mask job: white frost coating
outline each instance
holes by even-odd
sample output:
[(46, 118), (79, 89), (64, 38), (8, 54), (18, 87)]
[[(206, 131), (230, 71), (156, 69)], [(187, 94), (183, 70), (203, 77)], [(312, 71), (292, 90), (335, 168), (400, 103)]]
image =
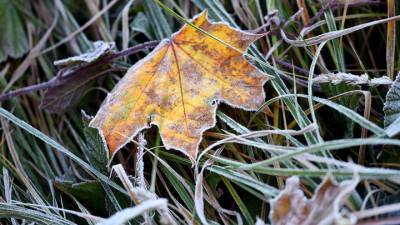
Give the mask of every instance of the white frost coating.
[(93, 42), (93, 46), (90, 50), (85, 53), (75, 56), (60, 60), (54, 61), (54, 65), (57, 66), (61, 66), (63, 67), (68, 66), (72, 66), (82, 64), (87, 64), (92, 62), (98, 59), (103, 55), (113, 50), (115, 46), (115, 42), (111, 42), (95, 41), (97, 42)]
[[(220, 102), (223, 102), (230, 106), (248, 111), (256, 111), (258, 108), (247, 108), (237, 104), (232, 103), (227, 100), (220, 98), (214, 98), (210, 100), (216, 102), (216, 104), (210, 106), (212, 113), (212, 124), (203, 127), (200, 131), (201, 135), (207, 130), (215, 126), (216, 122), (216, 113), (217, 107)], [(127, 74), (131, 73), (141, 67), (143, 63), (152, 58), (154, 54), (158, 53), (158, 50), (164, 47), (164, 45), (169, 44), (170, 39), (163, 39), (160, 43), (151, 53), (139, 61), (127, 71), (126, 75)], [(111, 162), (115, 154), (124, 146), (128, 143), (132, 141), (135, 136), (141, 131), (149, 128), (153, 125), (160, 126), (157, 122), (151, 120), (147, 125), (143, 126), (138, 129), (133, 131), (132, 135), (126, 137), (126, 141), (122, 144), (118, 146), (115, 150), (113, 155), (109, 156), (109, 162), (108, 167)], [(100, 110), (97, 114), (95, 118), (90, 122), (89, 126), (98, 129), (104, 143), (106, 149), (108, 149), (105, 137), (101, 128), (101, 119), (97, 119), (100, 118), (105, 117), (103, 110)], [(160, 132), (160, 136), (166, 150), (173, 149), (178, 150), (188, 157), (194, 165), (195, 160), (185, 149), (170, 145), (164, 141), (164, 135)], [(224, 22), (210, 22), (207, 17), (208, 22), (213, 25), (227, 25), (229, 28), (234, 30), (243, 34), (250, 35), (256, 37), (260, 37), (263, 35), (258, 35), (251, 33), (242, 31), (236, 28), (231, 27), (228, 23)], [(269, 76), (260, 70), (249, 62), (249, 65), (254, 68), (256, 72), (260, 75), (265, 75), (265, 78), (260, 77), (261, 82), (260, 83), (260, 87), (263, 87), (265, 83), (269, 80)], [(266, 91), (262, 90), (261, 96), (254, 96), (253, 100), (256, 101), (256, 99), (260, 98), (264, 101), (266, 96), (265, 92)], [(111, 94), (109, 93), (106, 99), (102, 105), (105, 105), (113, 101)], [(199, 145), (202, 139), (201, 136), (196, 144), (195, 155), (198, 156)], [(187, 24), (170, 36), (172, 38), (179, 33), (188, 26)], [(201, 13), (195, 16), (191, 21), (193, 21), (204, 14), (208, 15), (206, 10)], [(114, 88), (115, 91), (119, 86), (124, 84), (119, 82)], [(246, 60), (243, 55), (241, 57)], [(246, 47), (247, 52), (248, 47)]]
[(167, 200), (165, 199), (159, 199), (155, 200), (148, 200), (138, 205), (133, 207), (127, 208), (116, 213), (112, 216), (105, 220), (97, 224), (100, 225), (121, 225), (125, 224), (130, 220), (151, 210), (153, 210), (159, 208), (166, 208), (167, 206)]
[(396, 121), (396, 119), (400, 118), (400, 73), (398, 73), (397, 77), (393, 84), (390, 88), (386, 95), (386, 100), (384, 104), (384, 108), (383, 109), (385, 114), (384, 121), (385, 128), (387, 128)]
[(342, 73), (340, 72), (338, 73), (321, 74), (314, 78), (313, 79), (313, 83), (331, 83), (335, 85), (342, 83), (345, 83), (351, 85), (366, 85), (370, 86), (385, 85), (390, 85), (394, 82), (391, 79), (386, 76), (384, 76), (377, 78), (369, 79), (367, 74), (357, 75), (352, 74), (348, 73)]

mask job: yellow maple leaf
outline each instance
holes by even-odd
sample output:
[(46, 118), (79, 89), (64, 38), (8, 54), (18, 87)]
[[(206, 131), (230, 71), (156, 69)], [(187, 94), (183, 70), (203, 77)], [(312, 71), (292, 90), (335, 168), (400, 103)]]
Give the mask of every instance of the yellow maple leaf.
[(263, 84), (268, 80), (268, 76), (246, 61), (241, 51), (245, 51), (260, 36), (235, 29), (224, 23), (210, 23), (207, 18), (207, 10), (192, 19), (193, 24), (234, 48), (225, 45), (191, 26), (186, 25), (168, 39), (163, 40), (150, 54), (130, 68), (108, 96), (90, 125), (98, 129), (108, 146), (111, 157), (122, 147), (142, 130), (149, 127), (153, 124), (158, 126), (163, 143), (166, 149), (174, 148), (184, 153), (193, 161), (196, 157), (201, 138), (204, 131), (214, 126), (216, 122), (215, 115), (218, 101), (222, 101), (232, 106), (248, 110), (255, 110), (264, 102), (265, 96)]

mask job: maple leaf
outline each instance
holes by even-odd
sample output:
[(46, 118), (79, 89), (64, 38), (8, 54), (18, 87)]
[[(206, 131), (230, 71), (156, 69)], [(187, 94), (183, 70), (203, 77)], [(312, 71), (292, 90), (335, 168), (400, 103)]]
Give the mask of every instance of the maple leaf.
[(301, 191), (298, 177), (291, 177), (287, 179), (285, 188), (276, 198), (271, 201), (271, 205), (270, 218), (273, 225), (295, 225), (340, 224), (355, 224), (356, 219), (352, 214), (348, 213), (347, 214), (339, 211), (347, 198), (354, 190), (359, 182), (358, 176), (351, 180), (346, 180), (338, 184), (328, 175), (320, 185), (319, 185), (311, 199), (307, 199), (302, 191)]
[(248, 110), (255, 110), (264, 102), (265, 96), (263, 85), (268, 80), (268, 76), (246, 61), (242, 52), (246, 50), (252, 42), (262, 36), (237, 30), (222, 22), (216, 23), (208, 22), (206, 10), (191, 20), (192, 24), (227, 43), (223, 44), (201, 31), (187, 24), (168, 39), (163, 40), (150, 54), (130, 68), (108, 96), (90, 125), (98, 129), (108, 145), (111, 156), (128, 142), (142, 130), (149, 127), (153, 124), (158, 126), (163, 143), (166, 149), (172, 148), (180, 151), (187, 155), (193, 161), (196, 157), (200, 141), (204, 131), (214, 126), (216, 122), (215, 115), (218, 102), (222, 101), (232, 106)]

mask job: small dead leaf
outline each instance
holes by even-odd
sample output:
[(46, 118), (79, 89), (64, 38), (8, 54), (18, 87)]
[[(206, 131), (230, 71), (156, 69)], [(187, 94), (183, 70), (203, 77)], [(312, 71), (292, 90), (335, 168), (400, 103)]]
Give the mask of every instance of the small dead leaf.
[[(242, 53), (223, 44), (189, 25), (185, 25), (181, 30), (161, 42), (157, 48), (146, 57), (134, 65), (120, 81), (106, 99), (96, 116), (90, 125), (99, 129), (108, 145), (111, 156), (128, 142), (142, 130), (149, 127), (153, 124), (158, 126), (164, 145), (167, 149), (173, 148), (179, 150), (194, 160), (196, 156), (203, 132), (215, 125), (215, 113), (218, 101), (223, 101), (229, 105), (247, 110), (255, 110), (264, 102), (265, 94), (262, 86), (269, 78), (245, 59)], [(261, 36), (233, 29), (224, 23), (212, 23), (208, 21), (206, 10), (192, 20), (192, 23), (238, 49), (245, 51), (249, 45)]]
[(355, 217), (350, 215), (345, 215), (339, 211), (347, 198), (355, 188), (359, 181), (358, 178), (348, 181), (343, 181), (342, 183), (338, 184), (328, 176), (317, 188), (312, 199), (307, 199), (304, 195), (303, 191), (300, 189), (298, 176), (287, 179), (285, 189), (276, 198), (271, 201), (271, 207), (270, 218), (273, 225), (312, 225), (323, 224), (327, 225), (340, 224), (347, 224), (349, 225), (357, 223)]
[(98, 77), (112, 71), (110, 62), (104, 63), (98, 63), (101, 59), (114, 53), (115, 44), (111, 42), (95, 41), (93, 46), (89, 51), (77, 56), (75, 56), (53, 62), (55, 63), (53, 64), (62, 68), (58, 74), (58, 75), (48, 82), (50, 84), (43, 96), (41, 101), (40, 108), (54, 113), (61, 112), (78, 102), (86, 92), (88, 84), (93, 80)]
[(81, 66), (86, 65), (95, 61), (99, 59), (105, 55), (112, 52), (113, 51), (115, 47), (115, 43), (114, 42), (110, 42), (96, 41), (97, 42), (93, 42), (93, 46), (88, 52), (81, 54), (77, 56), (73, 56), (68, 58), (55, 61), (54, 60), (54, 65), (57, 66), (64, 67)]
[(115, 70), (112, 69), (110, 64), (103, 64), (105, 65), (81, 67), (75, 70), (72, 70), (65, 75), (60, 74), (48, 82), (52, 85), (45, 91), (41, 101), (40, 108), (48, 111), (53, 113), (57, 113), (62, 112), (68, 109), (72, 106), (79, 102), (80, 99), (85, 95), (89, 85), (91, 81), (92, 81), (99, 77)]

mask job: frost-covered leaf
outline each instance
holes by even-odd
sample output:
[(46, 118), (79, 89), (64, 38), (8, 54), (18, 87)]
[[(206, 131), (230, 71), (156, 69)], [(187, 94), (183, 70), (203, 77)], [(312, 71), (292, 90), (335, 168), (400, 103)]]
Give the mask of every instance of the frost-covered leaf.
[(93, 47), (88, 51), (87, 52), (80, 55), (71, 57), (65, 59), (54, 61), (54, 65), (62, 67), (70, 67), (80, 65), (85, 65), (93, 62), (97, 60), (105, 55), (109, 53), (114, 49), (116, 43), (112, 42), (97, 41), (93, 43)]
[(271, 207), (270, 218), (273, 225), (312, 225), (323, 224), (327, 225), (342, 224), (346, 224), (350, 225), (356, 223), (356, 218), (350, 214), (346, 215), (343, 210), (340, 211), (346, 199), (355, 188), (359, 180), (357, 179), (342, 182), (338, 184), (329, 177), (325, 178), (323, 182), (319, 185), (311, 199), (307, 199), (300, 187), (299, 177), (292, 177), (287, 179), (285, 188), (276, 198), (271, 201)]
[(82, 203), (86, 204), (88, 206), (96, 212), (101, 212), (105, 209), (103, 206), (107, 203), (104, 197), (105, 194), (99, 181), (90, 181), (78, 183), (72, 183), (74, 182), (58, 179), (54, 183), (55, 188), (60, 191), (68, 194), (73, 196)]
[(50, 112), (54, 113), (58, 113), (66, 110), (72, 106), (79, 102), (79, 101), (86, 93), (87, 88), (86, 87), (86, 83), (85, 79), (75, 79), (68, 82), (64, 82), (59, 84), (54, 87), (50, 88), (45, 92), (40, 105), (40, 109), (44, 109)]
[(79, 100), (86, 94), (88, 83), (101, 75), (110, 68), (110, 64), (102, 65), (100, 67), (88, 67), (87, 69), (83, 69), (79, 72), (72, 75), (63, 77), (60, 75), (54, 78), (50, 82), (54, 82), (51, 87), (47, 89), (43, 96), (41, 100), (40, 108), (48, 111), (54, 113), (62, 112), (79, 102)]
[(400, 117), (400, 76), (398, 75), (394, 83), (393, 83), (386, 96), (386, 101), (383, 109), (385, 114), (384, 121), (384, 126), (387, 127), (391, 124), (398, 118)]
[(48, 82), (52, 85), (46, 90), (41, 101), (40, 108), (56, 113), (61, 112), (76, 104), (86, 93), (88, 83), (103, 74), (111, 68), (110, 62), (104, 63), (98, 62), (103, 58), (113, 53), (114, 43), (110, 42), (97, 41), (93, 43), (93, 47), (87, 52), (77, 56), (70, 57), (66, 59), (59, 60), (54, 62), (55, 65), (62, 67), (58, 75)]
[(88, 159), (89, 163), (95, 168), (105, 174), (107, 173), (107, 167), (106, 167), (108, 160), (107, 151), (105, 147), (101, 137), (97, 129), (88, 126), (90, 121), (93, 118), (87, 115), (82, 110), (82, 116), (83, 130), (86, 142), (86, 146), (82, 148), (85, 155)]
[[(189, 25), (185, 25), (181, 30), (161, 42), (157, 48), (145, 58), (131, 67), (125, 76), (121, 79), (112, 92), (107, 98), (90, 125), (99, 129), (104, 137), (112, 156), (142, 130), (153, 124), (159, 127), (164, 146), (168, 149), (173, 148), (179, 150), (185, 154), (193, 161), (196, 157), (198, 148), (203, 132), (215, 125), (215, 113), (217, 106), (216, 101), (223, 101), (235, 107), (239, 107), (248, 110), (256, 110), (264, 101), (265, 96), (263, 85), (269, 78), (247, 61), (242, 53), (221, 43)], [(193, 20), (193, 24), (208, 32), (238, 49), (245, 51), (251, 43), (261, 36), (244, 32), (234, 29), (223, 23), (212, 23), (207, 20), (207, 12), (203, 12)]]
[(0, 63), (8, 58), (6, 57), (19, 58), (28, 51), (28, 42), (26, 32), (18, 12), (12, 1), (6, 0), (0, 0)]

